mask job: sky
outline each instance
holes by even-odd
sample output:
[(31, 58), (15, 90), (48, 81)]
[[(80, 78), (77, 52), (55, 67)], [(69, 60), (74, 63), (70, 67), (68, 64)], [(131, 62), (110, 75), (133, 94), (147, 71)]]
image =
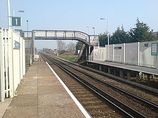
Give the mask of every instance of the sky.
[[(105, 32), (108, 30), (111, 34), (115, 32), (117, 28), (123, 26), (126, 32), (130, 30), (130, 29), (135, 27), (137, 17), (142, 22), (147, 24), (153, 31), (158, 31), (158, 13), (157, 15), (158, 7), (158, 0), (10, 0), (10, 7), (11, 17), (15, 11), (15, 16), (22, 17), (22, 27), (17, 27), (13, 29), (22, 29), (23, 31), (27, 31), (27, 24), (26, 20), (28, 20), (28, 31), (37, 30), (73, 30), (82, 31), (92, 35), (94, 34), (94, 29), (91, 28), (95, 26), (95, 35), (100, 34)], [(8, 17), (7, 0), (0, 0), (0, 27), (4, 28), (8, 28)], [(35, 45), (38, 49), (46, 48), (57, 49), (56, 41), (35, 41)], [(19, 10), (24, 10), (24, 13), (16, 12)], [(100, 18), (105, 18), (105, 20), (100, 20)], [(108, 22), (108, 29), (107, 26), (107, 20)], [(70, 41), (65, 42), (69, 43)]]

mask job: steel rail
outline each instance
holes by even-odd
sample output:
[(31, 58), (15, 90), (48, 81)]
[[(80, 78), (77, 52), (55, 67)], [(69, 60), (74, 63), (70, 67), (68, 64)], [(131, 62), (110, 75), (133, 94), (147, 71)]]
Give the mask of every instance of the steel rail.
[(133, 82), (130, 81), (130, 83), (128, 80), (120, 79), (120, 78), (110, 74), (104, 73), (98, 70), (93, 69), (88, 67), (86, 67), (82, 65), (77, 64), (73, 62), (68, 61), (60, 58), (57, 59), (60, 59), (68, 63), (71, 63), (72, 64), (80, 67), (88, 70), (101, 75), (106, 76), (110, 78), (112, 78), (118, 81), (120, 81), (124, 83), (132, 86), (140, 89), (140, 90), (148, 92), (150, 94), (158, 96), (156, 95), (158, 95), (158, 91), (155, 89), (148, 86), (143, 86), (145, 87), (141, 86), (140, 85), (140, 84)]
[[(127, 116), (132, 118), (137, 117), (143, 118), (147, 117), (143, 115), (137, 111), (133, 109), (121, 102), (116, 99), (103, 91), (100, 89), (99, 89), (95, 86), (87, 82), (77, 75), (73, 73), (68, 69), (67, 69), (61, 65), (64, 65), (62, 64), (64, 63), (60, 64), (51, 60), (52, 64), (53, 63), (63, 70), (76, 79), (85, 86), (87, 87), (105, 100), (118, 109), (124, 113), (124, 115), (128, 115)], [(57, 59), (56, 61), (58, 61)], [(112, 100), (109, 100), (110, 99)]]
[(102, 83), (115, 89), (116, 90), (117, 90), (132, 97), (146, 104), (150, 105), (150, 108), (152, 106), (154, 108), (158, 109), (158, 104), (154, 103), (150, 101), (140, 97), (134, 94), (129, 92), (130, 91), (125, 91), (125, 90), (115, 86), (111, 84), (97, 78), (91, 75), (80, 70), (75, 69), (77, 68), (71, 67), (72, 68), (76, 70), (77, 71), (81, 72), (83, 74), (87, 75), (89, 77)]
[[(91, 78), (93, 78), (93, 79), (98, 81), (102, 83), (115, 89), (116, 90), (120, 91), (121, 92), (134, 98), (150, 106), (151, 107), (158, 109), (158, 104), (154, 103), (150, 101), (140, 97), (134, 94), (129, 92), (130, 91), (126, 91), (122, 89), (111, 84), (97, 78), (96, 78), (93, 76), (80, 70), (77, 70), (76, 68), (72, 67), (70, 67), (76, 70), (77, 71), (78, 71), (86, 75)], [(69, 63), (69, 62), (62, 59), (60, 60), (62, 60), (68, 63)], [(75, 65), (77, 66), (79, 66), (71, 62), (70, 63)], [(63, 64), (65, 64), (64, 62)]]

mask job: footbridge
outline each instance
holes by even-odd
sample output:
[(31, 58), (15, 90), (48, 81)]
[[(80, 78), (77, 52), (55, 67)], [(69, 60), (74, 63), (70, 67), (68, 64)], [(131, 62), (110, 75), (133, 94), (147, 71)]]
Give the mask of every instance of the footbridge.
[(32, 36), (34, 40), (77, 40), (82, 42), (87, 45), (96, 45), (98, 42), (98, 35), (89, 35), (86, 33), (79, 31), (62, 30), (33, 30), (32, 32)]
[(34, 49), (34, 41), (37, 40), (76, 40), (81, 42), (85, 44), (84, 47), (84, 51), (79, 51), (83, 53), (79, 55), (82, 57), (84, 57), (84, 59), (88, 59), (88, 54), (89, 56), (92, 50), (93, 50), (93, 46), (98, 44), (99, 38), (99, 36), (97, 35), (88, 35), (88, 34), (81, 31), (64, 30), (34, 30), (32, 31), (27, 32), (29, 31), (26, 31), (22, 33), (24, 34), (23, 38), (24, 36), (26, 43), (28, 39), (29, 44), (31, 40), (32, 42), (31, 44), (32, 52), (33, 56), (35, 52)]

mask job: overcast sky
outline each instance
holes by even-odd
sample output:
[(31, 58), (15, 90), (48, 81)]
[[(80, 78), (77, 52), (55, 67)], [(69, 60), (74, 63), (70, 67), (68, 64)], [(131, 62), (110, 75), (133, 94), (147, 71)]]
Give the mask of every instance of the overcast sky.
[[(123, 25), (125, 31), (129, 31), (131, 28), (135, 27), (137, 17), (142, 22), (146, 23), (149, 27), (155, 31), (158, 31), (158, 13), (157, 15), (158, 7), (158, 0), (10, 0), (11, 12), (11, 16), (15, 10), (24, 10), (25, 13), (15, 12), (15, 16), (22, 17), (23, 20), (22, 27), (18, 27), (15, 29), (21, 29), (25, 31), (27, 30), (27, 25), (26, 20), (28, 20), (28, 28), (30, 31), (35, 29), (42, 30), (69, 30), (77, 30), (85, 32), (90, 34), (94, 34), (92, 27), (95, 27), (95, 34), (99, 34), (105, 32), (107, 29), (107, 20), (100, 20), (100, 18), (104, 18), (108, 19), (108, 30), (110, 31), (111, 35), (118, 27)], [(0, 0), (0, 27), (4, 28), (8, 28), (7, 11), (7, 0)], [(56, 48), (56, 41), (39, 41), (35, 44), (37, 48), (45, 48), (47, 47), (52, 49)]]

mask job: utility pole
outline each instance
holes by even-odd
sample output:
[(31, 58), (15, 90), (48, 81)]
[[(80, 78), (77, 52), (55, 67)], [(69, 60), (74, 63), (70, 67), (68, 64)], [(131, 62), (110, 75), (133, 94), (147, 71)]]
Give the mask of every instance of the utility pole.
[(8, 6), (8, 29), (11, 29), (11, 21), (10, 16), (11, 18), (10, 11), (10, 0), (7, 0)]

